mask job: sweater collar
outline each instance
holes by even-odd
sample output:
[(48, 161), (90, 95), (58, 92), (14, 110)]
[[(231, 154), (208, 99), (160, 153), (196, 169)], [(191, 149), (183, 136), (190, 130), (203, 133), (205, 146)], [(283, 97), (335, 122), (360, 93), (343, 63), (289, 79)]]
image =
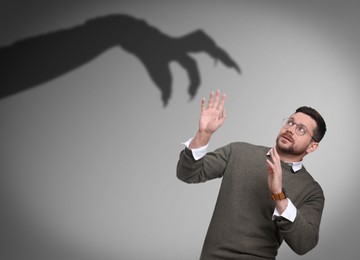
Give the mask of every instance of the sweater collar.
[[(291, 167), (294, 173), (295, 173), (302, 169), (303, 165), (303, 162), (301, 161), (299, 162), (291, 162), (293, 163), (284, 162), (287, 164)], [(270, 155), (270, 151), (267, 152), (269, 153), (265, 154), (268, 156)]]

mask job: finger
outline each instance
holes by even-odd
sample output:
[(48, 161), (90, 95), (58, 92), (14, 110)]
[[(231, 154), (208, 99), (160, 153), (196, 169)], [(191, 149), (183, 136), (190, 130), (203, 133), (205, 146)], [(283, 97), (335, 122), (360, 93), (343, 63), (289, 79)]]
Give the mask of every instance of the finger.
[(274, 154), (278, 161), (280, 161), (280, 157), (278, 153), (276, 148), (274, 146), (273, 150), (274, 148)]
[(211, 92), (210, 95), (208, 102), (208, 107), (211, 108), (214, 106), (213, 103), (214, 96), (214, 92)]
[(280, 157), (275, 147), (273, 147), (272, 150), (272, 159), (278, 169), (278, 171), (281, 167)]
[(202, 98), (201, 103), (201, 111), (202, 113), (205, 109), (205, 98)]
[(277, 155), (276, 150), (273, 146), (270, 151), (270, 154), (273, 161), (275, 164), (278, 160), (278, 153)]
[(219, 113), (219, 116), (218, 119), (221, 126), (224, 122), (226, 118), (226, 113), (225, 109)]
[(274, 162), (274, 157), (273, 148), (271, 148), (270, 151), (270, 156), (273, 162)]
[(220, 96), (220, 91), (219, 88), (216, 92), (214, 103), (214, 107), (217, 107), (218, 105), (219, 100)]
[(273, 172), (277, 174), (281, 174), (281, 165), (280, 156), (279, 156), (275, 147), (273, 147), (272, 149), (271, 147), (270, 153), (272, 161), (273, 168)]
[(227, 116), (226, 109), (224, 108), (222, 112), (222, 117), (224, 121)]
[(223, 110), (226, 98), (226, 94), (224, 93), (222, 96), (221, 100), (220, 101), (219, 108), (218, 106), (219, 110)]
[(275, 156), (274, 152), (274, 148), (271, 148), (270, 151), (270, 156), (272, 161), (271, 165), (274, 172), (275, 172), (276, 168), (277, 170), (278, 162), (279, 162)]
[(268, 167), (271, 167), (272, 164), (270, 160), (268, 158), (266, 161)]
[(268, 159), (265, 161), (267, 162), (267, 166), (268, 172), (272, 174), (274, 171), (274, 167), (275, 167), (273, 163)]

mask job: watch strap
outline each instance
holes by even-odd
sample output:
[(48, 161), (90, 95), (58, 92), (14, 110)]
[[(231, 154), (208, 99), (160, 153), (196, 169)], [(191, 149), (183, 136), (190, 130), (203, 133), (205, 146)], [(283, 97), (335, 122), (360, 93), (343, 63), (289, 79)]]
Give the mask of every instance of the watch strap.
[(273, 201), (285, 199), (286, 197), (285, 193), (283, 192), (276, 194), (272, 194), (271, 197)]

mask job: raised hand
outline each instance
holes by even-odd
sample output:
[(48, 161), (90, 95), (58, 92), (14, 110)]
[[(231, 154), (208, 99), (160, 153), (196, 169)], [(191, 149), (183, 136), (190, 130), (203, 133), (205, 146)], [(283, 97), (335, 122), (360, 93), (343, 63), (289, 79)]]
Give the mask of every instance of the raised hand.
[(220, 90), (217, 90), (215, 95), (213, 91), (211, 93), (206, 107), (206, 101), (204, 97), (201, 101), (201, 109), (198, 132), (192, 141), (189, 147), (191, 149), (200, 147), (206, 145), (209, 141), (213, 133), (220, 128), (223, 124), (225, 120), (226, 116), (226, 111), (224, 107), (226, 96), (227, 95), (223, 94), (220, 100)]
[(268, 183), (269, 189), (272, 194), (277, 194), (281, 192), (282, 190), (282, 172), (281, 163), (279, 155), (276, 150), (277, 149), (273, 147), (270, 151), (270, 155), (272, 160), (267, 159), (268, 177)]
[(201, 101), (201, 110), (199, 126), (199, 131), (204, 132), (208, 134), (212, 134), (223, 124), (226, 117), (226, 111), (224, 107), (226, 96), (226, 94), (223, 94), (220, 100), (220, 94), (220, 90), (217, 90), (214, 98), (214, 92), (211, 92), (209, 98), (207, 108), (206, 105), (206, 101), (204, 97)]
[[(269, 190), (271, 194), (278, 194), (282, 192), (282, 170), (280, 157), (275, 147), (273, 147), (270, 151), (271, 160), (267, 159), (268, 177), (268, 184)], [(288, 203), (288, 199), (283, 199), (281, 200), (276, 200), (276, 205), (277, 211), (281, 214), (284, 212), (287, 207)]]

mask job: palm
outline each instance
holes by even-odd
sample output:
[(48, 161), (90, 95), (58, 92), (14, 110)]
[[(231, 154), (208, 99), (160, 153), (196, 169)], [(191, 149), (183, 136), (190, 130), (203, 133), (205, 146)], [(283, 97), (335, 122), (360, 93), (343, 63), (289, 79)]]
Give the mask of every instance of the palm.
[(211, 93), (210, 96), (207, 107), (205, 107), (205, 99), (202, 100), (201, 105), (201, 110), (199, 126), (199, 130), (210, 134), (214, 133), (219, 127), (221, 127), (224, 122), (226, 115), (224, 107), (225, 100), (226, 96), (224, 94), (222, 97), (219, 104), (218, 104), (220, 97), (220, 93), (219, 89), (216, 93), (215, 99), (214, 97), (214, 93)]

